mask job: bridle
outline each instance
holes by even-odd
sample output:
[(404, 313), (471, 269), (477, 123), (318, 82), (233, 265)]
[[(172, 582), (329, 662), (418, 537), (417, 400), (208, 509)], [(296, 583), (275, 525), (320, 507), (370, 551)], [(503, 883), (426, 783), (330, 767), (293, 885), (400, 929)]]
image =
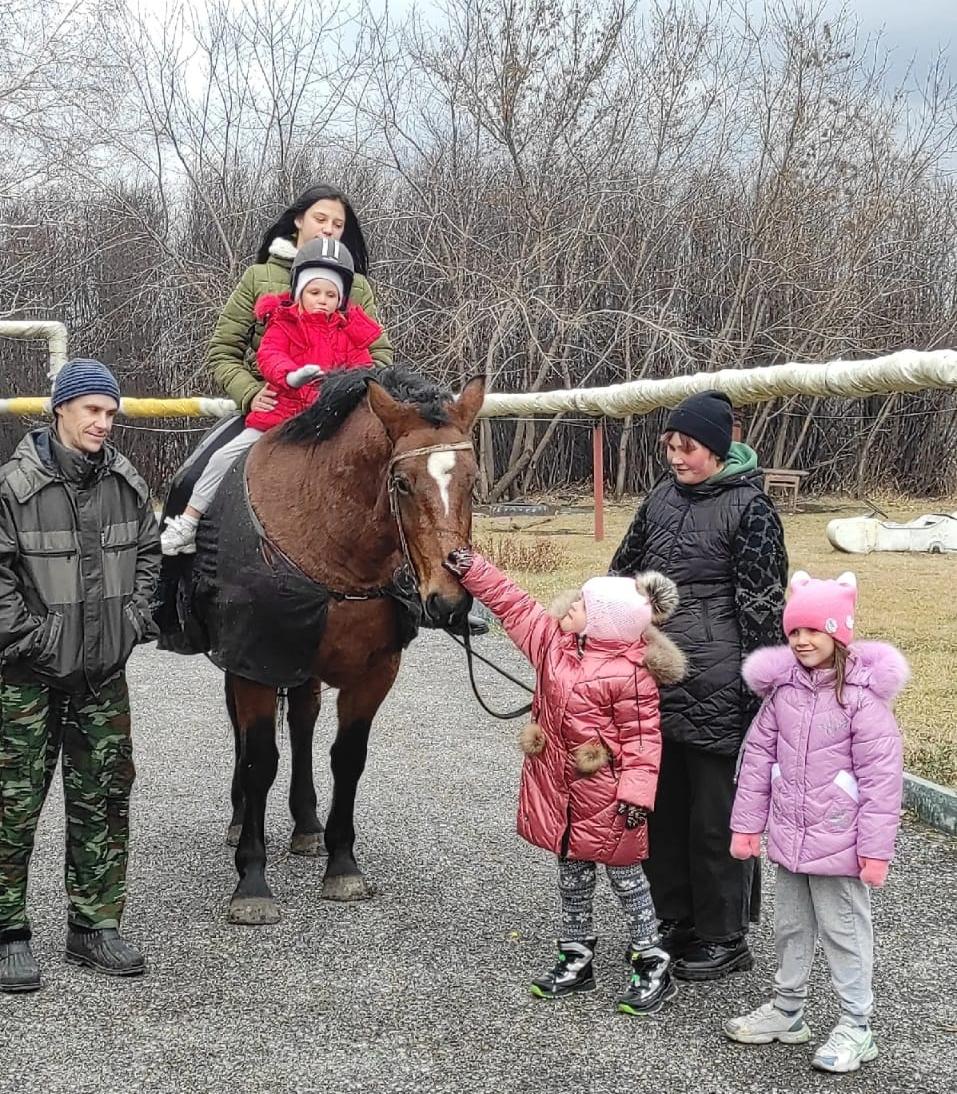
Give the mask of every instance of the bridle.
[(404, 460), (420, 456), (427, 456), (435, 453), (474, 450), (471, 441), (466, 440), (460, 442), (432, 445), (409, 450), (392, 456), (389, 461), (386, 472), (390, 511), (396, 523), (404, 565), (418, 584), (415, 567), (411, 557), (399, 503), (399, 479), (395, 472), (396, 466)]

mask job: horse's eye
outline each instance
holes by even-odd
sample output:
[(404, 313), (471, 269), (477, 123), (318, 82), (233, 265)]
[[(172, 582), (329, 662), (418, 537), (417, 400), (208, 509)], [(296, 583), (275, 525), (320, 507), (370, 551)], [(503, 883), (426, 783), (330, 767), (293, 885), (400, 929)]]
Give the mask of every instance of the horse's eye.
[(404, 495), (409, 495), (412, 491), (412, 489), (408, 479), (402, 476), (395, 476), (395, 486), (398, 493)]

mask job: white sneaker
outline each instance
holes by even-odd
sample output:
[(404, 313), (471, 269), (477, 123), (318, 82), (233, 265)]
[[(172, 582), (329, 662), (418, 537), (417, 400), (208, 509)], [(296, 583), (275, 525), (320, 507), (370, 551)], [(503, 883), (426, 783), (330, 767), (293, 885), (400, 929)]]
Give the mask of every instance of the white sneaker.
[(162, 553), (167, 556), (174, 555), (196, 553), (195, 541), (198, 522), (191, 522), (182, 515), (166, 519), (166, 528), (161, 535), (161, 545)]
[(766, 1044), (777, 1041), (787, 1044), (799, 1044), (807, 1042), (811, 1036), (811, 1031), (805, 1022), (801, 1013), (791, 1016), (785, 1014), (769, 1002), (744, 1016), (727, 1020), (723, 1024), (723, 1031), (728, 1038), (740, 1043), (751, 1044)]
[(878, 1051), (870, 1028), (863, 1028), (842, 1021), (832, 1031), (826, 1042), (817, 1049), (812, 1061), (812, 1066), (824, 1071), (842, 1073), (856, 1071), (862, 1063), (871, 1061), (877, 1057)]

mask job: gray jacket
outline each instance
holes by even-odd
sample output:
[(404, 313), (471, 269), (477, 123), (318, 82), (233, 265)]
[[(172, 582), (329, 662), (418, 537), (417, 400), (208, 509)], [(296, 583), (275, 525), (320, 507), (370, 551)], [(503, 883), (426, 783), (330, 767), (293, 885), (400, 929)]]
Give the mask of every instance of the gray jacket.
[(149, 608), (161, 559), (157, 523), (150, 507), (147, 484), (124, 456), (107, 444), (100, 459), (91, 460), (60, 445), (50, 426), (28, 433), (0, 472), (0, 665), (6, 682), (38, 681), (73, 693), (93, 690), (124, 666), (134, 645), (157, 637)]

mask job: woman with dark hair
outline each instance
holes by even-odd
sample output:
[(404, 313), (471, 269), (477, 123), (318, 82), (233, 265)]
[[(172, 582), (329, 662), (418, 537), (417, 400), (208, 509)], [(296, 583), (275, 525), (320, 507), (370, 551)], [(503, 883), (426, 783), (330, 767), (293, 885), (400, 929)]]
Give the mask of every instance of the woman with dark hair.
[[(311, 187), (302, 193), (265, 232), (254, 264), (246, 270), (221, 311), (207, 353), (207, 362), (217, 382), (244, 414), (250, 411), (270, 411), (275, 407), (276, 393), (263, 379), (256, 364), (256, 355), (264, 330), (263, 322), (255, 316), (256, 301), (265, 294), (281, 294), (288, 291), (291, 264), (299, 248), (310, 240), (323, 237), (341, 240), (354, 258), (355, 274), (349, 300), (364, 310), (373, 320), (378, 320), (373, 292), (367, 278), (369, 254), (357, 216), (346, 196), (337, 188), (324, 184)], [(370, 348), (373, 361), (380, 365), (392, 364), (393, 350), (387, 334), (383, 333)]]
[(680, 605), (663, 629), (688, 658), (689, 672), (681, 684), (661, 689), (662, 760), (655, 810), (649, 817), (650, 856), (645, 867), (661, 926), (662, 944), (675, 960), (674, 976), (689, 980), (713, 980), (753, 965), (745, 934), (758, 905), (760, 877), (754, 873), (754, 858), (744, 862), (732, 858), (728, 849), (736, 756), (758, 705), (739, 676), (743, 659), (758, 647), (779, 643), (788, 566), (782, 524), (765, 491), (754, 450), (732, 439), (732, 405), (722, 392), (708, 391), (687, 398), (669, 414), (663, 439), (670, 470), (650, 490), (611, 562), (611, 572), (628, 575), (648, 569), (658, 570), (677, 584)]

